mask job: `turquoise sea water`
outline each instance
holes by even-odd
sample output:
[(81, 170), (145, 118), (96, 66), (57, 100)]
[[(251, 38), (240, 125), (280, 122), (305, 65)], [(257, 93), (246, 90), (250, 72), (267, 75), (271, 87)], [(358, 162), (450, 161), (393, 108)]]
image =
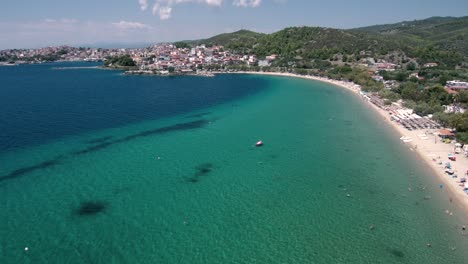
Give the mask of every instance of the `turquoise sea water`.
[[(81, 92), (83, 105), (52, 98), (58, 91), (53, 89), (44, 94), (49, 105), (59, 104), (66, 116), (57, 115), (43, 121), (44, 116), (30, 115), (33, 126), (44, 126), (38, 140), (32, 133), (14, 134), (30, 125), (11, 122), (3, 131), (4, 150), (0, 155), (0, 263), (466, 263), (468, 239), (459, 233), (465, 216), (448, 200), (449, 196), (417, 159), (360, 99), (346, 91), (326, 84), (305, 80), (265, 76), (225, 75), (212, 78), (187, 77), (166, 79), (140, 76), (122, 76), (118, 73), (92, 69), (57, 73), (45, 66), (37, 71), (54, 76), (55, 87), (65, 89), (64, 98), (68, 95), (66, 82), (68, 74), (73, 74), (78, 86), (92, 77)], [(54, 111), (32, 97), (25, 102), (43, 110), (45, 116)], [(252, 144), (261, 139), (266, 144), (256, 149)], [(9, 99), (10, 116), (17, 112)], [(82, 124), (74, 128), (72, 116)], [(454, 216), (445, 215), (445, 209), (453, 210)], [(94, 81), (103, 85), (89, 88)], [(126, 107), (126, 111), (115, 110), (117, 106)], [(163, 109), (157, 106), (170, 99)], [(24, 89), (40, 87), (18, 85)], [(94, 96), (100, 88), (103, 96)]]

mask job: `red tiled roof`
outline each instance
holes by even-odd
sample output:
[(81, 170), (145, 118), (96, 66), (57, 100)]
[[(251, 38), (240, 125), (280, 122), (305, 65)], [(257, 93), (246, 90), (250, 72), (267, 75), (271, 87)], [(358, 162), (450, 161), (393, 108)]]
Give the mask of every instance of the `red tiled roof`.
[(439, 135), (444, 136), (454, 136), (454, 134), (448, 130), (446, 129), (442, 129), (439, 131)]
[(458, 92), (454, 90), (447, 88), (444, 89), (450, 94), (458, 94)]

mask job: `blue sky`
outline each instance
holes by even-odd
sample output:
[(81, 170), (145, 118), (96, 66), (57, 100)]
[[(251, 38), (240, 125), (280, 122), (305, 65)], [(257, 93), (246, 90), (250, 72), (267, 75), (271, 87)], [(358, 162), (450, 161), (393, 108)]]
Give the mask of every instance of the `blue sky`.
[(392, 23), (407, 20), (421, 19), (433, 16), (468, 16), (468, 0), (394, 0), (390, 1), (368, 0), (233, 0), (83, 0), (77, 1), (55, 0), (4, 0), (1, 6), (0, 27), (0, 49), (15, 48), (32, 48), (53, 45), (89, 45), (99, 43), (146, 43), (205, 38), (216, 34), (235, 31), (243, 28), (268, 33), (290, 26), (319, 26), (339, 28), (350, 28), (377, 24)]

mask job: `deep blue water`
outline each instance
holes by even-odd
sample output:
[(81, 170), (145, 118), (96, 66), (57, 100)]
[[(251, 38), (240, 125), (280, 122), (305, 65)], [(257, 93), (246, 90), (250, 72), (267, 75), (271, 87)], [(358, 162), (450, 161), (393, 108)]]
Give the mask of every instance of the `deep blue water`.
[(57, 69), (57, 67), (87, 67), (99, 65), (90, 63), (54, 63), (48, 64), (0, 67), (0, 152), (42, 143), (65, 136), (80, 134), (89, 131), (104, 129), (147, 120), (152, 120), (188, 112), (241, 98), (257, 92), (266, 87), (265, 83), (259, 78), (252, 78), (248, 82), (244, 81), (249, 76), (239, 76), (219, 75), (213, 78), (181, 76), (175, 77), (140, 76), (125, 76), (119, 71), (94, 69)]

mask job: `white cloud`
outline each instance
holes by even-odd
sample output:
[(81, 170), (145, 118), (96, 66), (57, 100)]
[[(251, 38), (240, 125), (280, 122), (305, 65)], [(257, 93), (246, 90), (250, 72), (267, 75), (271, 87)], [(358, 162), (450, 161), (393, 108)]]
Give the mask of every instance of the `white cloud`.
[(214, 6), (220, 6), (223, 2), (225, 0), (156, 0), (156, 2), (165, 3), (169, 5), (171, 5), (183, 3), (197, 3), (209, 5)]
[(170, 18), (171, 16), (172, 8), (169, 6), (162, 6), (158, 3), (155, 3), (152, 9), (152, 11), (153, 15), (157, 15), (159, 16), (161, 20), (166, 20)]
[(153, 15), (157, 15), (162, 20), (166, 20), (170, 18), (173, 9), (172, 7), (178, 4), (187, 3), (192, 3), (205, 4), (209, 6), (220, 6), (223, 2), (223, 0), (155, 0), (152, 10)]
[[(170, 18), (172, 13), (173, 7), (179, 4), (188, 3), (192, 3), (201, 4), (209, 6), (217, 7), (221, 6), (224, 2), (224, 0), (155, 0), (153, 5), (152, 10), (153, 15), (158, 16), (161, 20), (165, 20)], [(261, 0), (233, 0), (233, 5), (239, 7), (256, 7), (261, 4)], [(148, 7), (148, 0), (139, 0), (141, 10), (145, 11)]]
[(261, 4), (261, 0), (234, 0), (233, 3), (234, 6), (241, 7), (257, 7)]
[(122, 20), (119, 22), (113, 23), (111, 24), (118, 28), (123, 30), (142, 29), (148, 29), (152, 28), (148, 25), (142, 23), (136, 22), (126, 21)]
[(148, 1), (146, 0), (139, 0), (139, 4), (142, 11), (145, 11), (148, 7)]
[(164, 6), (166, 7), (161, 7), (159, 10), (159, 16), (161, 20), (165, 20), (170, 18), (171, 16), (172, 8), (168, 6)]
[(223, 0), (205, 0), (204, 2), (208, 5), (216, 6), (220, 6), (223, 2)]

